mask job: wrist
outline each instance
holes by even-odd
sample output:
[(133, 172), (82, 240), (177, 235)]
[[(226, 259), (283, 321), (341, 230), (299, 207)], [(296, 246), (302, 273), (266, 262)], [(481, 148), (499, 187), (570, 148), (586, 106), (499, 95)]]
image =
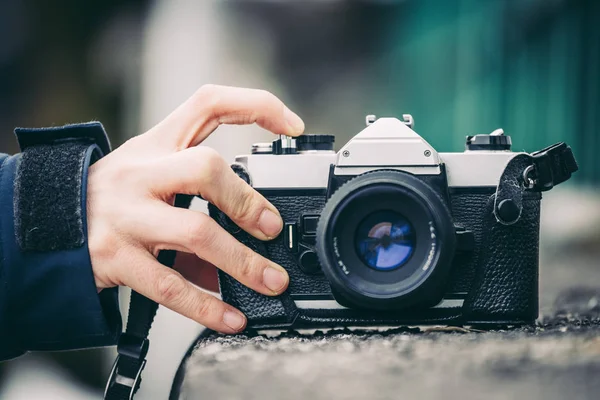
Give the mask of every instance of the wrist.
[[(9, 302), (19, 309), (14, 325), (21, 329), (18, 336), (23, 350), (62, 350), (92, 346), (99, 346), (113, 343), (120, 328), (120, 317), (116, 293), (97, 294), (98, 289), (92, 272), (87, 233), (87, 187), (89, 166), (104, 154), (102, 147), (109, 142), (97, 143), (96, 138), (100, 130), (105, 135), (100, 123), (40, 129), (18, 129), (16, 132), (23, 151), (14, 176), (14, 194), (10, 193), (14, 206), (13, 231), (11, 246), (12, 259), (5, 264), (11, 272), (11, 291), (16, 296)], [(21, 298), (27, 298), (28, 302), (22, 303)]]

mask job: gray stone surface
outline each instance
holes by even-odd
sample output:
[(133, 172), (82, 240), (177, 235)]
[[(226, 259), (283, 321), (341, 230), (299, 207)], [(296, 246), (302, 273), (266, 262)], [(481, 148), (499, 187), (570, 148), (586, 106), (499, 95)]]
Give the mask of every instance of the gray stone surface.
[(538, 327), (503, 331), (480, 332), (454, 328), (409, 328), (377, 332), (352, 332), (345, 330), (311, 334), (288, 333), (275, 337), (257, 336), (253, 337), (241, 336), (212, 338), (198, 345), (188, 363), (181, 399), (393, 399), (408, 398), (431, 399), (507, 399), (519, 397), (531, 399), (597, 399), (600, 392), (600, 314), (597, 307), (595, 311), (582, 315), (561, 314), (542, 323)]
[(420, 327), (369, 331), (289, 332), (274, 336), (252, 336), (215, 337), (197, 344), (184, 367), (184, 378), (179, 399), (287, 399), (291, 400), (368, 399), (549, 399), (600, 399), (600, 233), (597, 201), (592, 201), (587, 213), (579, 195), (557, 197), (544, 205), (545, 211), (542, 217), (543, 238), (540, 262), (540, 319), (535, 327), (485, 332), (464, 329), (437, 327)]

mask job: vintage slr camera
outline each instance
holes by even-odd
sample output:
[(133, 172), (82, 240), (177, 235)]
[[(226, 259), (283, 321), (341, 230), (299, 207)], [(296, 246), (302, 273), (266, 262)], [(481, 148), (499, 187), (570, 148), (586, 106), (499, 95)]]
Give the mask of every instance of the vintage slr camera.
[(223, 272), (219, 276), (222, 298), (248, 315), (249, 328), (266, 329), (415, 324), (502, 325), (531, 324), (538, 316), (538, 249), (541, 193), (568, 179), (578, 168), (570, 148), (562, 142), (532, 154), (511, 152), (511, 138), (500, 129), (488, 135), (468, 136), (464, 153), (439, 153), (412, 129), (413, 121), (409, 114), (402, 119), (367, 117), (367, 127), (355, 136), (336, 154), (333, 150), (334, 137), (329, 135), (305, 135), (298, 138), (281, 137), (272, 143), (253, 145), (252, 154), (237, 157), (232, 169), (279, 209), (285, 224), (281, 235), (268, 242), (258, 241), (243, 231), (214, 206), (209, 206), (211, 216), (246, 246), (283, 266), (291, 277), (288, 291), (271, 299), (245, 287)]

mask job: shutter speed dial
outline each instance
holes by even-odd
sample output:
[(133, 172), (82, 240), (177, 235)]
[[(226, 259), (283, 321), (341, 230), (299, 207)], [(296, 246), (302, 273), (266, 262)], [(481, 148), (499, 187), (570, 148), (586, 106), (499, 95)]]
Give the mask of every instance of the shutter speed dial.
[(336, 138), (332, 135), (310, 134), (312, 135), (304, 135), (297, 138), (296, 141), (298, 152), (303, 153), (303, 152), (324, 151), (334, 151), (333, 145)]
[(295, 138), (283, 135), (280, 135), (279, 138), (270, 143), (256, 143), (252, 145), (252, 154), (268, 154), (279, 155), (302, 154), (316, 152), (333, 152), (334, 150), (333, 146), (335, 139), (334, 135), (308, 134)]

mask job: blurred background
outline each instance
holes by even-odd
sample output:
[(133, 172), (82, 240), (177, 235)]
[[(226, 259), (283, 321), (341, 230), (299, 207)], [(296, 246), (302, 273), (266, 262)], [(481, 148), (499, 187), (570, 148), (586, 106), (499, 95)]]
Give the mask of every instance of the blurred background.
[[(513, 150), (534, 151), (561, 140), (571, 144), (581, 167), (572, 182), (546, 195), (542, 220), (541, 292), (543, 313), (564, 280), (589, 281), (598, 277), (600, 202), (597, 189), (600, 179), (600, 53), (600, 2), (593, 0), (261, 0), (53, 0), (0, 0), (0, 151), (12, 153), (19, 151), (11, 130), (18, 126), (45, 126), (100, 119), (115, 146), (153, 126), (203, 84), (214, 83), (267, 89), (280, 97), (306, 121), (307, 132), (335, 134), (338, 147), (363, 128), (365, 115), (396, 116), (410, 112), (415, 119), (415, 129), (439, 151), (463, 151), (465, 135), (488, 133), (501, 126), (513, 139)], [(32, 354), (0, 365), (0, 398), (7, 400), (41, 398), (99, 398), (114, 357), (113, 348), (56, 354)], [(166, 398), (179, 361), (202, 327), (161, 308), (151, 335), (152, 346), (139, 398)], [(251, 143), (270, 139), (268, 134), (256, 127), (223, 127), (207, 141), (228, 159), (249, 151)], [(545, 267), (545, 260), (571, 260), (575, 250), (585, 266), (577, 276), (564, 270)], [(126, 309), (126, 292), (121, 305)]]

